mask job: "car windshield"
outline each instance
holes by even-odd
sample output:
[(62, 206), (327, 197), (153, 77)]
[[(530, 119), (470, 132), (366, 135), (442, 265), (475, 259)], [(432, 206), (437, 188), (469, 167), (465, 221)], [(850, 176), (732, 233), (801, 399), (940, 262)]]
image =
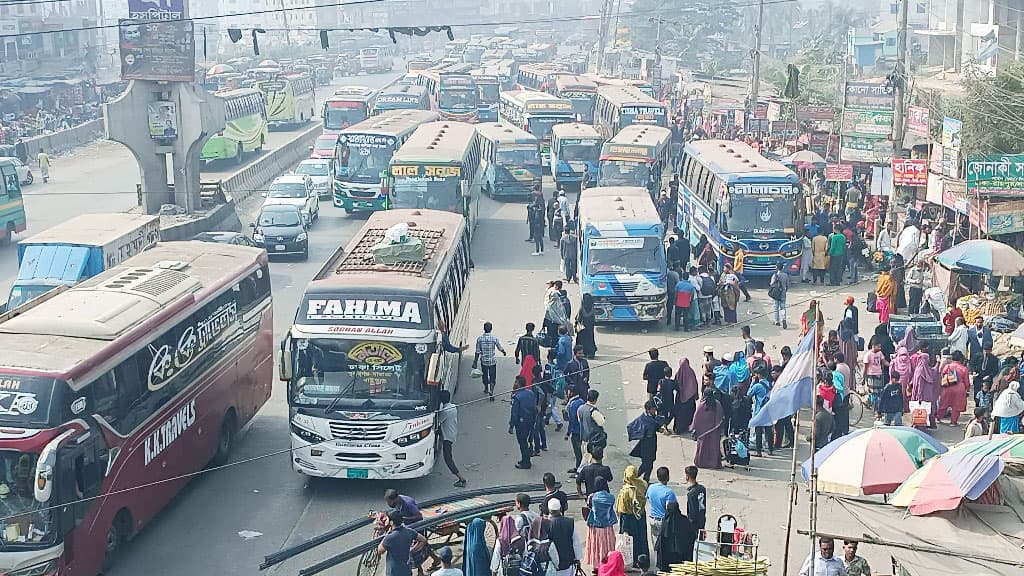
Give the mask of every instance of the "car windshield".
[(794, 230), (797, 214), (796, 202), (789, 197), (748, 196), (732, 194), (723, 207), (726, 214), (724, 232), (735, 235), (749, 234), (761, 236), (776, 236), (780, 238), (788, 237)]
[(53, 522), (52, 510), (47, 509), (47, 505), (38, 502), (34, 496), (34, 478), (38, 454), (6, 450), (0, 452), (0, 514), (3, 518), (0, 541), (4, 546), (13, 545), (42, 545), (54, 543), (56, 536), (56, 531)]
[(299, 199), (307, 197), (308, 194), (305, 183), (275, 183), (271, 185), (268, 196), (271, 198), (284, 198)]
[(340, 149), (336, 170), (338, 178), (343, 181), (367, 184), (374, 184), (379, 183), (389, 164), (394, 151), (392, 146), (380, 146), (376, 144), (359, 145), (342, 143)]
[(471, 109), (476, 106), (477, 95), (475, 90), (471, 88), (463, 88), (459, 89), (453, 88), (448, 88), (441, 91), (438, 105), (443, 108), (454, 109)]
[(297, 210), (277, 210), (273, 211), (265, 211), (260, 214), (259, 223), (260, 227), (290, 227), (299, 226), (301, 222), (301, 216)]
[(326, 162), (302, 162), (297, 169), (297, 173), (313, 176), (329, 176), (329, 164)]
[(595, 162), (599, 158), (601, 145), (596, 143), (574, 144), (566, 144), (561, 146), (558, 156), (558, 160), (569, 162), (578, 161), (576, 162), (587, 161)]
[(293, 341), (294, 376), (290, 385), (290, 403), (300, 406), (334, 406), (340, 408), (407, 409), (425, 409), (431, 399), (426, 382), (425, 368), (428, 357), (426, 346), (405, 343), (322, 338)]
[(665, 249), (661, 239), (653, 237), (613, 237), (611, 238), (590, 238), (588, 242), (587, 273), (592, 275), (599, 274), (633, 274), (645, 272), (659, 273), (665, 271)]
[(367, 116), (364, 108), (354, 108), (329, 107), (326, 109), (325, 128), (332, 130), (341, 130), (364, 120)]
[(28, 302), (50, 291), (55, 286), (45, 285), (27, 285), (25, 286), (16, 286), (12, 287), (9, 299), (7, 303), (7, 309), (10, 310)]
[(650, 166), (645, 162), (612, 160), (602, 162), (600, 169), (600, 186), (647, 186), (650, 176)]

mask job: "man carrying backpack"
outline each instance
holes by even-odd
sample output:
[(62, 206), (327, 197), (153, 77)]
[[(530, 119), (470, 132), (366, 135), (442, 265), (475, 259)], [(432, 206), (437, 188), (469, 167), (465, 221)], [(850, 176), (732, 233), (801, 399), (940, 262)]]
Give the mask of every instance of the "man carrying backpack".
[(776, 270), (773, 274), (769, 282), (768, 296), (773, 300), (774, 305), (775, 327), (781, 325), (784, 329), (788, 328), (786, 317), (786, 297), (789, 287), (789, 283), (790, 279), (788, 273), (784, 271), (784, 264), (780, 262), (776, 264)]
[(561, 502), (556, 498), (550, 498), (547, 503), (550, 516), (549, 538), (550, 542), (549, 553), (555, 567), (554, 576), (575, 576), (580, 567), (580, 559), (584, 556), (580, 538), (575, 529), (575, 522), (568, 518), (564, 517)]
[[(520, 534), (525, 538), (526, 544), (519, 570), (519, 576), (542, 576), (546, 574), (552, 561), (552, 543), (550, 538), (551, 526), (550, 518), (543, 516), (536, 516)], [(520, 520), (526, 521), (526, 514), (520, 514), (516, 522), (518, 528)]]

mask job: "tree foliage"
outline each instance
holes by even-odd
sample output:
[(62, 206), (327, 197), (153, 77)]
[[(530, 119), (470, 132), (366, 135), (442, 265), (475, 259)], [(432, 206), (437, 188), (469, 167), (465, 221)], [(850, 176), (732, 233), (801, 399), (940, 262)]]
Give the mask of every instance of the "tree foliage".
[(965, 75), (963, 86), (966, 93), (958, 109), (939, 113), (964, 120), (961, 139), (962, 152), (967, 156), (985, 154), (1024, 153), (1024, 133), (1021, 129), (1024, 124), (1024, 63), (1014, 62), (997, 73), (994, 77), (969, 69)]
[(712, 73), (741, 66), (747, 53), (746, 48), (737, 50), (731, 44), (735, 41), (741, 16), (737, 9), (728, 2), (719, 2), (713, 5), (683, 0), (637, 0), (631, 9), (637, 16), (624, 17), (626, 25), (630, 28), (631, 43), (636, 48), (653, 52), (657, 46), (658, 30), (657, 19), (662, 19), (660, 49), (661, 55), (679, 58), (690, 68)]

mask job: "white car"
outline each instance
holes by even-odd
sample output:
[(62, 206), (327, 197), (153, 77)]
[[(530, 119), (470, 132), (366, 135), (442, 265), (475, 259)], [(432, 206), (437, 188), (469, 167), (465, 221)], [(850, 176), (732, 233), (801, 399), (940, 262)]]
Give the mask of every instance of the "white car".
[(333, 160), (319, 159), (308, 159), (301, 162), (297, 168), (295, 173), (307, 175), (311, 178), (313, 185), (320, 199), (331, 198), (333, 194), (331, 188), (333, 173)]
[(262, 196), (266, 197), (262, 206), (275, 205), (287, 205), (296, 206), (300, 211), (307, 225), (310, 225), (319, 218), (319, 200), (310, 175), (289, 173), (276, 178), (270, 186), (269, 191)]
[(21, 162), (20, 158), (14, 157), (0, 157), (0, 160), (9, 160), (14, 163), (19, 180), (22, 185), (28, 185), (34, 183), (34, 177), (29, 166)]

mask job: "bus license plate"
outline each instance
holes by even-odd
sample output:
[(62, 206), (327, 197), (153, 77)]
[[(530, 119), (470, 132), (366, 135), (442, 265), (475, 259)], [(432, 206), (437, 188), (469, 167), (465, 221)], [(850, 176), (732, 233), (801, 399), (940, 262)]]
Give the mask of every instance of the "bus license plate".
[(768, 257), (757, 257), (756, 259), (755, 257), (755, 262), (759, 264), (766, 264), (771, 263), (772, 258)]
[(359, 201), (358, 201), (353, 203), (354, 207), (359, 208), (372, 208), (373, 204), (371, 202)]
[(352, 479), (368, 479), (368, 469), (347, 469), (346, 473), (346, 477)]
[(284, 251), (286, 250), (286, 246), (281, 244), (277, 244), (279, 245), (275, 245), (275, 250), (278, 251)]

